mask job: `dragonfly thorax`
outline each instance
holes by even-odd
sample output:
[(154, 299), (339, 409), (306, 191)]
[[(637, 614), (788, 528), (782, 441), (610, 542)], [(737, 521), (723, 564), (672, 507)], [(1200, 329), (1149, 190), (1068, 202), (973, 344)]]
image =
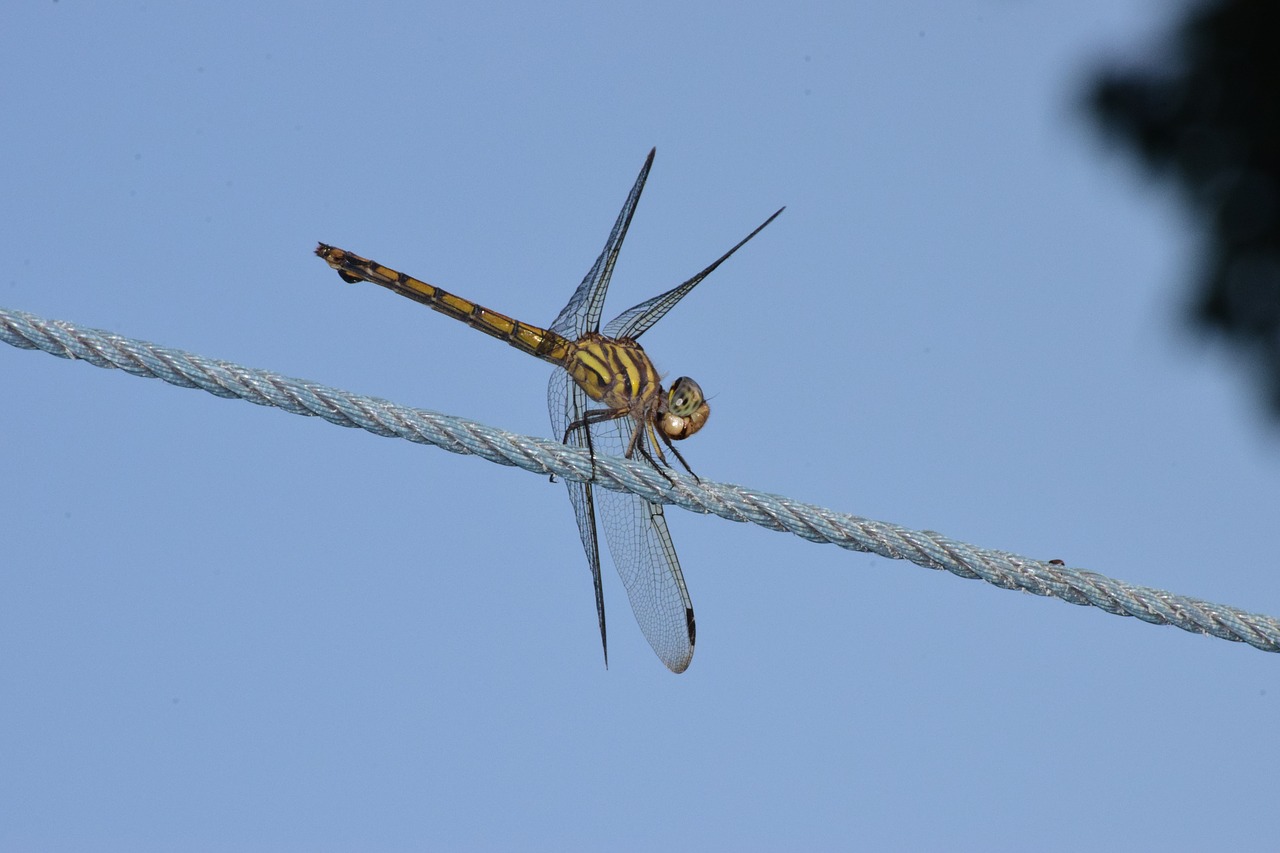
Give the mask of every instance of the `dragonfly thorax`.
[(595, 333), (589, 333), (576, 342), (564, 365), (568, 372), (589, 398), (616, 412), (626, 411), (642, 420), (649, 420), (662, 409), (660, 376), (641, 346), (635, 341), (623, 338), (615, 339)]

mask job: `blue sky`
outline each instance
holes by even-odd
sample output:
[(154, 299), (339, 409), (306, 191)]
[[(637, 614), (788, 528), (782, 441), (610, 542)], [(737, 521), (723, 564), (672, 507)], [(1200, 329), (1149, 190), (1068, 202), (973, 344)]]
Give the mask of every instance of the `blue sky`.
[[(346, 286), (310, 252), (319, 239), (367, 255), (531, 323), (549, 323), (592, 263), (649, 147), (658, 157), (615, 275), (607, 316), (684, 280), (785, 203), (788, 211), (645, 336), (659, 369), (695, 376), (713, 398), (714, 418), (681, 449), (701, 475), (1265, 613), (1280, 613), (1274, 537), (1280, 453), (1231, 358), (1180, 323), (1199, 244), (1172, 191), (1147, 182), (1095, 135), (1077, 104), (1096, 62), (1147, 56), (1167, 5), (1153, 2), (643, 5), (563, 4), (437, 12), (422, 4), (55, 4), (7, 9), (0, 98), (6, 117), (0, 304), (544, 436), (546, 365), (373, 286)], [(1020, 850), (1266, 847), (1280, 831), (1274, 799), (1280, 659), (1254, 650), (674, 509), (667, 511), (698, 616), (698, 652), (685, 675), (671, 676), (647, 647), (607, 566), (611, 669), (602, 668), (590, 582), (562, 486), (512, 469), (8, 347), (0, 351), (0, 455), (9, 486), (0, 497), (0, 848), (17, 849), (831, 848)]]

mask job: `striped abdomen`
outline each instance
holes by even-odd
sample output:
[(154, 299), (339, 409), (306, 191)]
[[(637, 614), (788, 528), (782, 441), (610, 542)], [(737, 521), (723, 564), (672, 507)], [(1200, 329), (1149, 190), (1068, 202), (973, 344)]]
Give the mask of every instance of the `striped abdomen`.
[(480, 331), (504, 341), (514, 347), (548, 361), (563, 365), (575, 347), (564, 338), (548, 330), (520, 322), (378, 263), (338, 248), (320, 243), (315, 253), (334, 268), (345, 281), (352, 282), (362, 280), (377, 284), (459, 320)]

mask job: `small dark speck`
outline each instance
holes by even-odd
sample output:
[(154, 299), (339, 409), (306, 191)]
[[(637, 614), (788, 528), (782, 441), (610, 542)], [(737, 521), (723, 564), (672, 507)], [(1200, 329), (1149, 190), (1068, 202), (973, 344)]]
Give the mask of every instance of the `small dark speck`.
[(921, 38), (925, 37), (925, 32), (924, 30), (920, 30), (917, 35)]
[(135, 161), (141, 160), (141, 156), (142, 156), (140, 152), (136, 152), (134, 156)]
[(803, 57), (803, 61), (807, 63), (811, 61), (811, 57), (810, 55), (806, 55)]
[(171, 699), (172, 704), (177, 705), (180, 701), (180, 699), (175, 697)]

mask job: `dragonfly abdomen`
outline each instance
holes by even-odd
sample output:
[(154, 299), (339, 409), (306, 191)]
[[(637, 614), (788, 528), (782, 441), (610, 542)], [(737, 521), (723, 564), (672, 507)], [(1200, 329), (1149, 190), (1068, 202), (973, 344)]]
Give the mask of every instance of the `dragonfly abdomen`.
[(405, 274), (339, 248), (320, 243), (315, 252), (349, 282), (363, 280), (379, 285), (461, 321), (520, 350), (557, 364), (563, 364), (572, 349), (570, 342), (549, 330), (526, 324)]

